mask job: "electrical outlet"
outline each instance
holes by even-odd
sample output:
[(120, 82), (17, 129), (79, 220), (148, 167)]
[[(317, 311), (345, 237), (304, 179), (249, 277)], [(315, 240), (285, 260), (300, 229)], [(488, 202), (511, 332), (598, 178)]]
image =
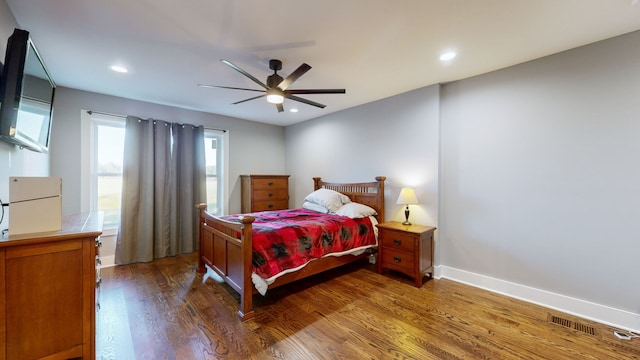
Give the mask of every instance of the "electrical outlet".
[(629, 335), (625, 333), (618, 331), (613, 331), (614, 335), (620, 339), (625, 340), (630, 340), (632, 337)]

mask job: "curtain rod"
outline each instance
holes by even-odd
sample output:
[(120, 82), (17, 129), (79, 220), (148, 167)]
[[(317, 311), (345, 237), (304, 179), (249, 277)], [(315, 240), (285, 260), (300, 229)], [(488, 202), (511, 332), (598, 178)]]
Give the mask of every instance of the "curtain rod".
[[(94, 114), (93, 113), (110, 116), (124, 118), (128, 117), (125, 115), (117, 114), (104, 112), (89, 110), (85, 111), (90, 115)], [(205, 131), (206, 130), (220, 131), (225, 133), (228, 131), (225, 129), (212, 128), (204, 127)]]

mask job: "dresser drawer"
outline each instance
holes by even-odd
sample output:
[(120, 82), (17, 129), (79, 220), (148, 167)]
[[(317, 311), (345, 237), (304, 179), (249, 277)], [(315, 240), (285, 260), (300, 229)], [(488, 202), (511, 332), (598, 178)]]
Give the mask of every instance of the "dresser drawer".
[(385, 249), (406, 251), (410, 252), (414, 252), (415, 248), (415, 235), (397, 231), (385, 230), (383, 233), (383, 237), (382, 242)]
[(410, 274), (414, 273), (414, 261), (415, 259), (414, 254), (387, 248), (384, 248), (383, 261), (382, 265), (387, 268)]
[(282, 189), (288, 192), (288, 179), (284, 178), (272, 178), (270, 179), (252, 179), (252, 186), (254, 191), (259, 190)]
[(263, 211), (278, 210), (287, 209), (288, 207), (288, 200), (280, 200), (278, 201), (266, 201), (254, 202), (252, 205), (252, 211), (255, 212)]
[(253, 202), (267, 201), (271, 201), (288, 200), (288, 193), (287, 189), (270, 189), (268, 190), (258, 190), (254, 191), (253, 196)]

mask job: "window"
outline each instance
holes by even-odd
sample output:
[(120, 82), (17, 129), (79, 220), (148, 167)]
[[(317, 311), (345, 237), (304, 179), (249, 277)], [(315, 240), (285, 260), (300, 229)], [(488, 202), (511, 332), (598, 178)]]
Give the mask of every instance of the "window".
[[(102, 114), (83, 110), (81, 115), (83, 140), (82, 168), (81, 211), (103, 211), (105, 229), (118, 227), (120, 220), (120, 214), (123, 174), (123, 161), (125, 130), (125, 117)], [(215, 215), (223, 215), (226, 205), (226, 181), (224, 176), (227, 164), (226, 156), (228, 143), (228, 132), (210, 129), (205, 129), (204, 142), (206, 166), (206, 186), (208, 211)]]
[(120, 216), (122, 185), (125, 122), (124, 118), (93, 113), (91, 117), (91, 196), (90, 209), (104, 211), (104, 226), (117, 226), (120, 221)]
[(224, 134), (218, 131), (214, 130), (205, 129), (204, 140), (205, 155), (206, 161), (206, 181), (207, 203), (207, 210), (214, 215), (223, 215), (224, 183), (223, 170)]

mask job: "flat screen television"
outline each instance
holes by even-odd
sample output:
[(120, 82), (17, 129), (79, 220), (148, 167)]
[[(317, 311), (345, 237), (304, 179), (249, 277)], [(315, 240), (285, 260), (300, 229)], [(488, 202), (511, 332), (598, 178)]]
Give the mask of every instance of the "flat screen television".
[(48, 152), (53, 110), (53, 102), (56, 86), (27, 31), (16, 28), (8, 40), (5, 57), (5, 61), (0, 80), (0, 139), (17, 145), (23, 148), (39, 152)]

